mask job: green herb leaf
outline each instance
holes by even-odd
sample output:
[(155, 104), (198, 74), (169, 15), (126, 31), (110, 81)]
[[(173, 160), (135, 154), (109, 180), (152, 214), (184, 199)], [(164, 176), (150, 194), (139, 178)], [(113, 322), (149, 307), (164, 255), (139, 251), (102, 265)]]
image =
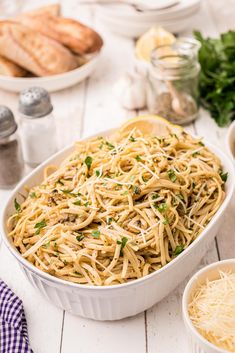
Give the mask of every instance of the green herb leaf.
[(129, 141), (134, 142), (137, 140), (132, 136), (130, 136)]
[(96, 230), (92, 231), (91, 235), (95, 238), (99, 238), (100, 234), (100, 231), (99, 230)]
[(46, 228), (47, 223), (46, 223), (45, 219), (40, 222), (36, 223), (34, 227), (36, 230), (35, 234), (37, 235), (40, 234), (41, 228), (42, 230), (45, 226)]
[(200, 141), (197, 143), (201, 146), (205, 146), (205, 144), (201, 141)]
[(85, 163), (88, 169), (89, 170), (90, 170), (92, 163), (93, 160), (92, 157), (88, 156), (85, 158)]
[(173, 253), (175, 255), (173, 256), (178, 256), (180, 253), (184, 251), (184, 247), (181, 245), (177, 245)]
[(143, 161), (142, 160), (142, 158), (138, 155), (134, 158), (139, 162)]
[(36, 198), (36, 194), (37, 193), (33, 192), (28, 195), (32, 198)]
[(224, 173), (221, 171), (220, 175), (221, 179), (224, 183), (227, 181), (228, 176), (228, 172)]
[(112, 223), (113, 219), (112, 217), (109, 217), (107, 221), (107, 224), (110, 225)]
[(160, 197), (161, 196), (157, 193), (156, 193), (152, 195), (152, 200), (154, 200)]
[(193, 158), (194, 157), (197, 157), (195, 156), (200, 155), (200, 152), (196, 152), (198, 151), (192, 153)]
[(178, 179), (177, 178), (175, 174), (174, 170), (171, 169), (167, 171), (168, 176), (171, 181), (174, 182)]
[(76, 240), (79, 242), (84, 239), (84, 235), (81, 233), (80, 235), (76, 236)]
[(133, 191), (135, 195), (140, 195), (141, 193), (141, 189), (137, 186), (133, 186)]
[(21, 206), (17, 201), (16, 197), (14, 200), (14, 206), (18, 214), (19, 213), (22, 211)]
[(90, 202), (85, 202), (84, 205), (86, 207), (88, 207), (89, 203)]
[(107, 141), (106, 140), (106, 144), (110, 149), (114, 149), (115, 147), (113, 144)]
[(169, 220), (166, 216), (166, 219), (165, 217), (162, 223), (165, 225), (169, 224)]
[(121, 241), (117, 240), (117, 244), (120, 245), (121, 245), (121, 249), (119, 250), (121, 250), (121, 254), (122, 256), (122, 251), (126, 244), (128, 240), (128, 238), (126, 237), (122, 237), (122, 240)]
[(165, 203), (160, 203), (160, 204), (156, 206), (158, 207), (156, 207), (160, 213), (161, 213), (165, 212), (168, 208), (167, 204)]
[(98, 178), (101, 174), (99, 170), (96, 170), (95, 173)]
[(57, 180), (56, 184), (57, 183), (61, 184), (59, 185), (64, 185), (64, 181), (63, 183), (61, 180), (62, 179)]
[(73, 197), (76, 197), (82, 195), (79, 193), (75, 193), (71, 190), (68, 190), (64, 189), (60, 191), (64, 192), (62, 193), (69, 195)]
[(74, 202), (72, 203), (77, 206), (81, 206), (81, 200), (78, 200)]
[(225, 126), (231, 122), (235, 117), (234, 110), (235, 112), (235, 82), (234, 71), (235, 67), (234, 63), (235, 51), (235, 31), (229, 31), (220, 35), (220, 38), (216, 39), (212, 38), (204, 38), (201, 33), (197, 31), (198, 32), (194, 32), (196, 39), (200, 41), (201, 45), (198, 56), (201, 68), (199, 79), (200, 103), (209, 111), (216, 122), (220, 126)]

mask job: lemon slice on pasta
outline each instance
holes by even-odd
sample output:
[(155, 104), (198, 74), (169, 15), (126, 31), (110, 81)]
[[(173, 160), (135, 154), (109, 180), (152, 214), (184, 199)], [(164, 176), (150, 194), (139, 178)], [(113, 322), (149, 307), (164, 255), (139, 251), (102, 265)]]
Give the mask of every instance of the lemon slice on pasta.
[(165, 119), (159, 116), (155, 115), (147, 115), (143, 116), (139, 116), (129, 119), (126, 123), (121, 126), (120, 131), (120, 132), (124, 133), (128, 133), (132, 131), (133, 129), (137, 129), (141, 131), (142, 133), (147, 135), (166, 136), (170, 134), (180, 134), (183, 132), (183, 128), (179, 125), (175, 125), (171, 123)]

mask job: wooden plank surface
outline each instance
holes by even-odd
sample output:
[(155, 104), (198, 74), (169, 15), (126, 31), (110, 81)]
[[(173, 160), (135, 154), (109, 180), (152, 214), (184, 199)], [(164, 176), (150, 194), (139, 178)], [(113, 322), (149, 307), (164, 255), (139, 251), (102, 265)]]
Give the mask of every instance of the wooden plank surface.
[[(30, 340), (35, 353), (104, 353), (108, 352), (117, 353), (125, 351), (132, 353), (187, 353), (188, 349), (184, 328), (181, 316), (181, 297), (186, 281), (182, 284), (165, 299), (144, 313), (132, 318), (115, 322), (97, 322), (80, 318), (64, 312), (44, 300), (29, 284), (20, 271), (15, 261), (5, 248), (1, 245), (0, 252), (0, 275), (24, 301), (29, 330)], [(57, 122), (59, 148), (80, 137), (84, 137), (102, 130), (117, 126), (129, 116), (133, 116), (135, 112), (124, 111), (113, 96), (112, 89), (114, 82), (126, 71), (131, 69), (134, 61), (134, 44), (132, 40), (120, 37), (110, 33), (96, 21), (95, 8), (84, 6), (78, 8), (77, 0), (63, 1), (64, 13), (69, 16), (74, 16), (98, 28), (105, 40), (105, 46), (99, 66), (91, 78), (70, 89), (59, 92), (52, 95)], [(186, 34), (190, 33), (194, 29), (200, 29), (204, 35), (217, 36), (219, 31), (226, 30), (231, 26), (233, 15), (226, 12), (222, 0), (203, 0), (201, 11), (195, 18)], [(234, 220), (235, 204), (235, 198), (225, 218), (223, 225), (215, 242), (199, 267), (222, 258), (234, 257), (235, 251)], [(193, 124), (187, 127), (188, 131), (204, 136), (210, 141), (224, 148), (224, 140), (227, 129), (219, 129), (207, 113), (202, 112), (200, 118)], [(17, 105), (17, 95), (1, 91), (0, 104), (9, 104), (15, 112)], [(0, 190), (0, 203), (2, 208), (9, 192)], [(44, 0), (39, 3), (48, 3)], [(231, 3), (235, 1), (227, 0)]]

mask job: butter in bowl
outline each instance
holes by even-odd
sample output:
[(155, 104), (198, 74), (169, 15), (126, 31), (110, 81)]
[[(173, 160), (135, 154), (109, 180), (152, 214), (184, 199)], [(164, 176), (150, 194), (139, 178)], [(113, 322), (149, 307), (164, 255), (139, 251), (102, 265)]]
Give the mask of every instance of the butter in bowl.
[(191, 352), (196, 353), (218, 353), (235, 352), (235, 259), (230, 259), (219, 262), (216, 262), (203, 268), (192, 277), (186, 286), (183, 297), (183, 317), (191, 347)]

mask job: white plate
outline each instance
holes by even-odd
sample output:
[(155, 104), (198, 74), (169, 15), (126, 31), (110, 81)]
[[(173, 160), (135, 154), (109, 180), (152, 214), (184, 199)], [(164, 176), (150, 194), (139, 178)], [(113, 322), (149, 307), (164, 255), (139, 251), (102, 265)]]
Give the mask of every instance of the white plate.
[(132, 22), (124, 20), (116, 19), (101, 15), (99, 16), (99, 20), (101, 24), (105, 26), (111, 31), (116, 34), (130, 38), (136, 38), (144, 34), (148, 29), (154, 25), (159, 26), (165, 27), (163, 28), (168, 31), (176, 34), (182, 32), (189, 27), (190, 24), (195, 13), (189, 15), (185, 18), (180, 18), (174, 21), (164, 21), (156, 20), (153, 22), (144, 22), (140, 23), (132, 21)]
[(110, 18), (115, 19), (119, 18), (128, 20), (129, 21), (143, 22), (161, 20), (173, 20), (179, 17), (187, 16), (188, 14), (193, 12), (197, 12), (200, 7), (201, 0), (181, 0), (178, 4), (168, 9), (155, 11), (156, 10), (148, 11), (138, 11), (133, 7), (129, 5), (125, 4), (119, 5), (98, 5), (98, 15), (101, 14), (105, 15)]
[[(228, 179), (225, 186), (226, 192), (225, 198), (219, 209), (197, 239), (175, 259), (160, 269), (142, 278), (119, 285), (103, 286), (94, 286), (77, 284), (59, 279), (48, 274), (40, 270), (24, 259), (11, 243), (7, 234), (6, 221), (10, 215), (14, 212), (14, 198), (19, 198), (19, 194), (25, 194), (24, 185), (31, 187), (41, 182), (43, 178), (43, 170), (48, 165), (58, 165), (73, 151), (73, 146), (69, 146), (50, 158), (38, 167), (30, 174), (23, 179), (12, 192), (4, 210), (0, 224), (3, 240), (9, 250), (16, 259), (28, 280), (29, 280), (39, 293), (55, 305), (68, 311), (74, 315), (78, 315), (98, 320), (115, 320), (134, 315), (147, 309), (162, 299), (167, 295), (197, 266), (209, 247), (223, 221), (223, 217), (230, 202), (234, 191), (235, 180), (233, 176), (233, 165), (229, 158), (213, 145), (205, 144), (219, 157), (223, 164), (224, 169), (228, 172)], [(108, 130), (98, 135), (109, 136), (114, 130)]]
[(50, 76), (40, 77), (18, 77), (0, 76), (0, 88), (8, 91), (15, 92), (19, 92), (24, 89), (34, 86), (39, 86), (45, 88), (47, 91), (52, 92), (64, 89), (72, 86), (82, 81), (86, 78), (92, 73), (96, 66), (101, 53), (97, 54), (85, 64), (76, 69), (62, 74)]
[(226, 140), (226, 147), (229, 154), (229, 155), (234, 162), (235, 164), (235, 121), (233, 121), (230, 126), (227, 133)]
[[(147, 0), (149, 1), (143, 0), (135, 0), (135, 3), (136, 5), (142, 7), (140, 8), (145, 8), (149, 10), (159, 10), (171, 7), (175, 5), (180, 1), (178, 0)], [(128, 0), (125, 1), (128, 3)]]

